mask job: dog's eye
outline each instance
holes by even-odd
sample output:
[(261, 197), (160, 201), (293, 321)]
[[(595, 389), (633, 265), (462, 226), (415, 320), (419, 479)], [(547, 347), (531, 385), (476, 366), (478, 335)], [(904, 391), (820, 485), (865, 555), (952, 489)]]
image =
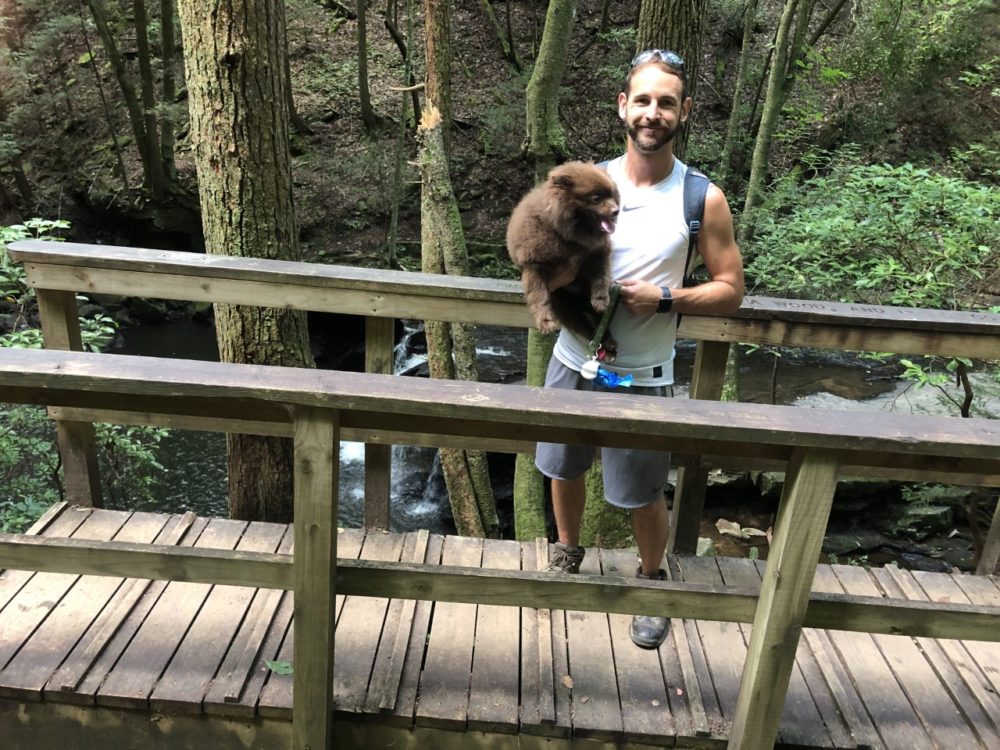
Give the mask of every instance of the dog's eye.
[(592, 193), (589, 197), (590, 202), (594, 204), (600, 203), (601, 201), (605, 199), (605, 196), (599, 193)]

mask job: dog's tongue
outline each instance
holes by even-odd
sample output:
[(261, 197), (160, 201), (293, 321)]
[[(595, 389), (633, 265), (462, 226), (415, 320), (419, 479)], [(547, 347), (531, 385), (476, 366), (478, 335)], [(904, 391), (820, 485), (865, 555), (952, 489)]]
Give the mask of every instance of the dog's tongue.
[(602, 220), (601, 225), (601, 229), (605, 232), (609, 234), (613, 233), (615, 228), (613, 223), (607, 220)]

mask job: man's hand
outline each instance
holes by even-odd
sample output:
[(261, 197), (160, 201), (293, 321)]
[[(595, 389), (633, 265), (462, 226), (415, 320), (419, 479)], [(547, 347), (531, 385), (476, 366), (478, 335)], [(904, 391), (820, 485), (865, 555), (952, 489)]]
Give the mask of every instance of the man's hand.
[(662, 295), (661, 288), (645, 280), (629, 279), (618, 282), (621, 286), (620, 297), (620, 302), (630, 314), (638, 316), (650, 315), (656, 312)]

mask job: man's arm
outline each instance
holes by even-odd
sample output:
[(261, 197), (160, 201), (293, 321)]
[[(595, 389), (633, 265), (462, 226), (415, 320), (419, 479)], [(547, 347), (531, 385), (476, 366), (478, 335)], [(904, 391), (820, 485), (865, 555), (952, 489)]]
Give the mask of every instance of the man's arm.
[[(697, 248), (710, 275), (710, 281), (693, 287), (671, 289), (673, 300), (672, 311), (693, 314), (722, 314), (734, 312), (741, 304), (744, 292), (744, 277), (742, 260), (735, 238), (731, 213), (724, 194), (717, 186), (711, 185), (707, 193), (701, 231), (699, 232)], [(622, 303), (629, 312), (636, 315), (650, 314), (656, 311), (662, 294), (659, 287), (645, 281), (627, 280), (622, 283)]]

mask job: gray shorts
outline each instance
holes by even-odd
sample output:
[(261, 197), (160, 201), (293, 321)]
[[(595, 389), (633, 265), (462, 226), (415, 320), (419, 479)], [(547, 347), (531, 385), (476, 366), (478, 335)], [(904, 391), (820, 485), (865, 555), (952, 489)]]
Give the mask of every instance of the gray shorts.
[[(629, 509), (643, 507), (662, 498), (670, 467), (670, 453), (644, 450), (602, 447), (601, 452), (605, 498), (613, 506)], [(536, 449), (535, 462), (539, 472), (552, 479), (575, 479), (584, 474), (594, 461), (596, 450), (594, 446), (572, 445), (539, 442)], [(567, 367), (553, 355), (548, 366), (545, 387), (586, 391), (602, 390), (576, 372)], [(672, 396), (672, 386), (658, 386), (652, 387), (632, 386), (621, 391), (628, 394), (646, 396)]]

